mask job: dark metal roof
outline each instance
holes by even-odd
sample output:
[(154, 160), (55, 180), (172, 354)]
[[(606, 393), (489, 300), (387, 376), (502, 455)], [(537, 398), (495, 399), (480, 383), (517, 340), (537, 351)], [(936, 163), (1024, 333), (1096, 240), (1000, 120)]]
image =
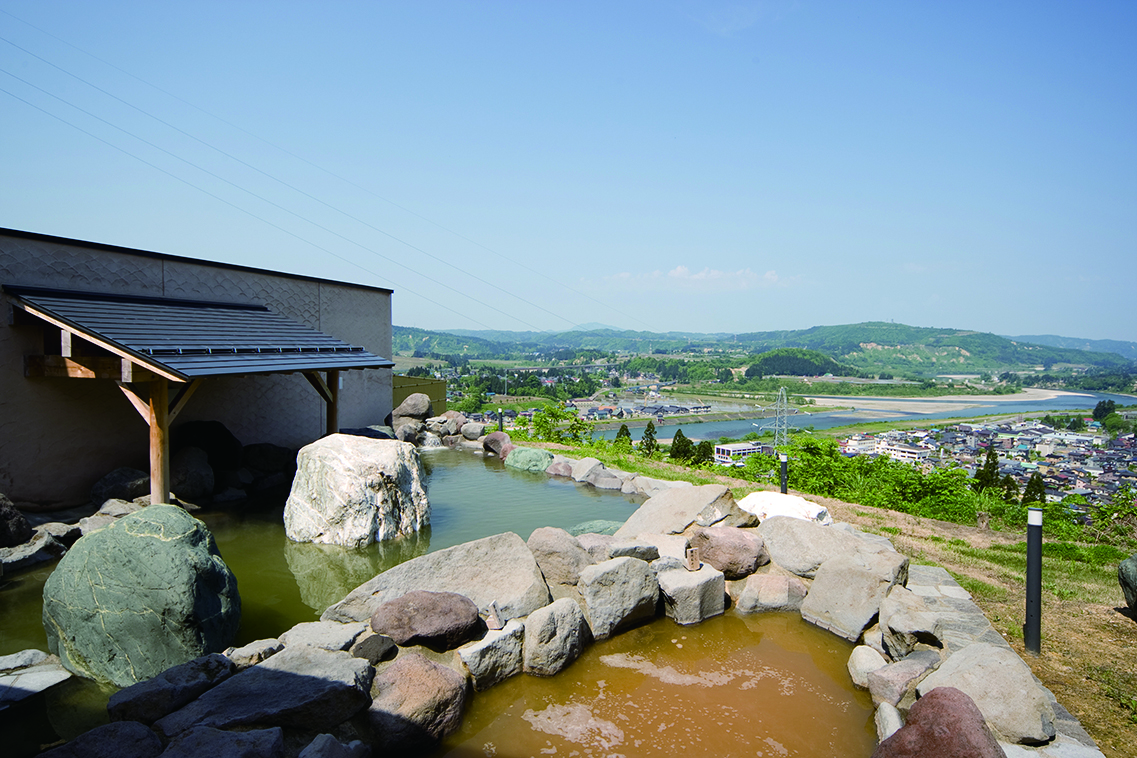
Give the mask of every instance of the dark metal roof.
[(119, 253), (159, 260), (177, 261), (210, 267), (269, 275), (276, 277), (362, 289), (390, 294), (394, 291), (389, 288), (342, 281), (307, 275), (290, 273), (217, 261), (209, 261), (191, 257), (78, 239), (8, 228), (0, 227), (0, 236), (5, 236), (95, 250), (101, 252)]
[(392, 368), (393, 362), (278, 314), (261, 305), (129, 296), (4, 285), (3, 289), (21, 305), (48, 316), (72, 330), (120, 349), (143, 365), (157, 367), (184, 379), (209, 376), (281, 373), (314, 370)]

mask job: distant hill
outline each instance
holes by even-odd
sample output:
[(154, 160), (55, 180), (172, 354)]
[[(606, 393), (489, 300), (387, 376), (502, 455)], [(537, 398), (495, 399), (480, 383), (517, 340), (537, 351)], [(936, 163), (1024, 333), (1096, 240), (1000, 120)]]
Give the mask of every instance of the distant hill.
[(858, 373), (853, 369), (838, 363), (828, 356), (818, 351), (798, 348), (778, 348), (761, 354), (747, 369), (746, 377), (778, 375), (805, 376), (821, 376), (827, 374), (846, 376)]
[(1130, 342), (1114, 340), (1097, 340), (1078, 338), (1063, 337), (1055, 335), (1027, 335), (1007, 337), (1012, 340), (1059, 348), (1074, 349), (1093, 352), (1115, 353), (1132, 361), (1137, 361), (1137, 342)]
[[(915, 327), (887, 322), (868, 322), (859, 324), (811, 327), (807, 329), (744, 333), (651, 332), (604, 329), (555, 333), (457, 330), (434, 332), (396, 327), (396, 352), (405, 352), (407, 348), (474, 357), (498, 357), (569, 350), (593, 350), (645, 354), (717, 350), (740, 354), (761, 354), (780, 348), (796, 348), (818, 351), (838, 363), (872, 375), (883, 372), (929, 376), (938, 374), (1019, 371), (1074, 365), (1109, 370), (1128, 368), (1130, 360), (1116, 353), (1039, 344), (977, 331)], [(828, 367), (824, 372), (841, 373)]]

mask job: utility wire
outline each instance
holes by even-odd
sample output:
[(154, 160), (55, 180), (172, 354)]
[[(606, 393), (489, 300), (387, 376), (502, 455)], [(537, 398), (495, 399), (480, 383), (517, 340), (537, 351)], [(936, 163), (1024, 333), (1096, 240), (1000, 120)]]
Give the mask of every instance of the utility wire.
[(613, 306), (508, 256), (385, 197), (295, 153), (236, 124), (86, 50), (0, 8), (0, 12), (81, 53), (151, 88), (263, 143), (305, 164), (461, 239), (558, 286), (651, 329), (653, 325), (634, 315), (625, 312)]
[(532, 307), (573, 325), (574, 321), (526, 299), (495, 284), (444, 259), (410, 243), (291, 184), (269, 173), (145, 110), (21, 46), (0, 35), (0, 40), (134, 110), (158, 122), (192, 140), (284, 186), (293, 191), (381, 234), (488, 286), (498, 290)]
[(406, 265), (384, 255), (364, 245), (256, 193), (241, 186), (166, 149), (104, 119), (0, 67), (1, 72), (113, 128), (155, 149), (245, 193), (343, 240), (411, 272), (428, 279), (437, 285), (446, 288), (483, 306), (537, 330), (537, 327), (516, 316), (489, 304), (480, 301), (463, 291), (427, 276)]
[(0, 91), (19, 101), (136, 160), (251, 217), (296, 239), (328, 254), (382, 280), (387, 280), (404, 290), (457, 315), (468, 319), (488, 329), (493, 328), (467, 315), (435, 301), (411, 288), (399, 284), (388, 276), (372, 270), (355, 261), (334, 252), (225, 199), (119, 146), (114, 144), (51, 112), (1, 87)]

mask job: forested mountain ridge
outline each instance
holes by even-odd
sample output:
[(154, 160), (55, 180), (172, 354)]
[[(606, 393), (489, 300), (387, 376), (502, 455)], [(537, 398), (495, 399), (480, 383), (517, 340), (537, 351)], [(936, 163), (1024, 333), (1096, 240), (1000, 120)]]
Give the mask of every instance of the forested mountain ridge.
[(1025, 336), (1010, 336), (1006, 338), (1020, 342), (1025, 342), (1052, 347), (1074, 349), (1093, 352), (1101, 352), (1114, 353), (1132, 361), (1137, 361), (1137, 342), (1113, 340), (1099, 340), (1065, 337), (1054, 335), (1027, 335)]
[(1126, 368), (1130, 362), (1122, 355), (1023, 342), (984, 332), (909, 326), (887, 322), (867, 322), (859, 324), (811, 327), (807, 329), (728, 334), (600, 330), (557, 333), (454, 330), (464, 339), (491, 339), (504, 352), (528, 353), (586, 349), (610, 352), (663, 353), (708, 351), (757, 354), (780, 348), (799, 348), (818, 351), (841, 363), (867, 373), (889, 372), (925, 375), (1025, 370), (1067, 364), (1108, 370)]

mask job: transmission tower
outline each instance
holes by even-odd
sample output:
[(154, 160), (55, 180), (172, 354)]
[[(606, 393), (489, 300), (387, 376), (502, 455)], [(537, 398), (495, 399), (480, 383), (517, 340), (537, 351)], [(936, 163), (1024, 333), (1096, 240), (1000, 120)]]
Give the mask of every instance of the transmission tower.
[(789, 404), (785, 387), (780, 387), (776, 402), (762, 410), (773, 410), (775, 414), (773, 427), (766, 425), (760, 428), (767, 429), (772, 428), (775, 434), (774, 449), (783, 450), (788, 446), (789, 440), (788, 431), (789, 427), (788, 420), (789, 415), (795, 415), (800, 411)]

